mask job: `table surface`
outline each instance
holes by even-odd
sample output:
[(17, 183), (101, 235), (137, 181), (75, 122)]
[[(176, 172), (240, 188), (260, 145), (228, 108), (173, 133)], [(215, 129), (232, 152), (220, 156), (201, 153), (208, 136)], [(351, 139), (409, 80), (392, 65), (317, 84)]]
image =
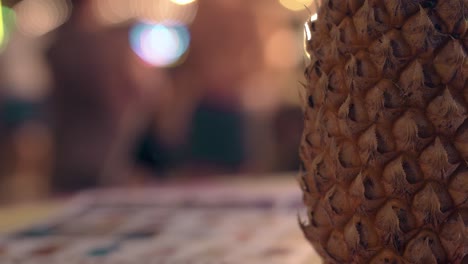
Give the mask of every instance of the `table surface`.
[(57, 201), (8, 207), (0, 209), (0, 239), (0, 264), (13, 260), (17, 263), (46, 263), (63, 260), (68, 263), (146, 263), (256, 263), (307, 264), (321, 263), (319, 258), (304, 238), (298, 226), (297, 216), (301, 209), (300, 190), (292, 174), (279, 177), (261, 178), (245, 177), (233, 180), (203, 181), (199, 182), (167, 184), (141, 189), (118, 189), (96, 190), (80, 194), (69, 201)]

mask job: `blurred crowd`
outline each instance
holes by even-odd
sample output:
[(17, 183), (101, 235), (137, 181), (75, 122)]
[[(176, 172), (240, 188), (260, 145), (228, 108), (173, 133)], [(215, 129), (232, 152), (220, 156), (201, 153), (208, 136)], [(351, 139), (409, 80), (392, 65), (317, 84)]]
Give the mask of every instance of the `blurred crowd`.
[[(216, 175), (257, 175), (298, 169), (299, 161), (297, 151), (302, 129), (300, 86), (306, 58), (303, 51), (303, 23), (310, 15), (302, 2), (294, 8), (287, 7), (287, 1), (265, 0), (157, 0), (150, 6), (144, 6), (145, 1), (121, 0), (98, 0), (38, 0), (4, 1), (0, 22), (0, 83), (0, 202), (34, 199), (54, 194), (74, 192), (81, 189), (115, 185), (138, 185), (180, 177), (206, 177)], [(165, 43), (165, 36), (173, 37), (175, 30), (168, 31), (165, 23), (186, 28), (190, 35), (188, 49), (178, 53), (179, 57), (164, 65), (159, 63), (156, 50), (164, 56), (179, 42)], [(136, 50), (132, 41), (138, 24), (153, 25), (148, 34), (153, 42)], [(128, 15), (116, 20), (125, 5), (129, 11), (132, 4), (138, 4), (143, 17)], [(178, 19), (171, 5), (191, 9), (192, 14)], [(158, 20), (148, 12), (152, 8), (159, 13)], [(47, 15), (56, 14), (54, 19), (44, 20)], [(147, 52), (157, 55), (146, 59)], [(137, 36), (137, 42), (145, 38)]]

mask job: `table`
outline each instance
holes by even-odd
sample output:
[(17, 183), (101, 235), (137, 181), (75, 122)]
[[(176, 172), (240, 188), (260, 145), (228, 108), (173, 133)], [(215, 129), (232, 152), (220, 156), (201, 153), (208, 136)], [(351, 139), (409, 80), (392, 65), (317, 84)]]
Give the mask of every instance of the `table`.
[(55, 200), (48, 201), (36, 202), (31, 202), (0, 207), (0, 233), (7, 233), (24, 228), (33, 224), (39, 221), (47, 219), (50, 215), (62, 209), (64, 202)]
[[(5, 234), (0, 240), (0, 264), (14, 260), (16, 264), (28, 263), (119, 263), (154, 263), (158, 264), (171, 263), (177, 264), (188, 263), (248, 263), (309, 264), (320, 263), (319, 258), (304, 238), (298, 226), (297, 215), (301, 209), (300, 190), (293, 176), (267, 178), (241, 177), (237, 179), (170, 183), (147, 188), (126, 188), (89, 191), (78, 195), (68, 202), (57, 202), (0, 209), (0, 231)], [(35, 224), (28, 228), (20, 228), (32, 220)]]

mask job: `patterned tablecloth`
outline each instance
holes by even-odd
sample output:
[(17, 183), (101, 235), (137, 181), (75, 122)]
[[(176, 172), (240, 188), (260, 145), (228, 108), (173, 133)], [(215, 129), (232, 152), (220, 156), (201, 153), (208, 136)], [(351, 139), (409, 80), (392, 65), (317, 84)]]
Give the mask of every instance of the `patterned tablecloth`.
[[(140, 189), (125, 189), (99, 190), (83, 193), (66, 203), (62, 203), (58, 211), (56, 203), (37, 206), (26, 206), (0, 210), (0, 231), (5, 232), (0, 238), (0, 263), (30, 264), (39, 263), (78, 263), (123, 264), (127, 263), (150, 264), (195, 264), (248, 263), (309, 264), (320, 263), (319, 258), (305, 240), (298, 226), (297, 217), (301, 210), (300, 191), (292, 176), (279, 179), (265, 179), (255, 181), (243, 180), (169, 185)], [(31, 220), (40, 216), (41, 212), (49, 215), (46, 220), (12, 232), (8, 225), (16, 228), (14, 218), (20, 223), (26, 223), (24, 219)], [(54, 216), (50, 216), (51, 211), (58, 213)]]

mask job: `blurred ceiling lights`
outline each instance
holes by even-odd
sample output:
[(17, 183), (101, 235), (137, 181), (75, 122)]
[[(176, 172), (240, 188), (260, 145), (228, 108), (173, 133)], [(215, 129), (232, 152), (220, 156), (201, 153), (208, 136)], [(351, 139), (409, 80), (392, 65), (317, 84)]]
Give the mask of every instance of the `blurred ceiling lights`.
[(23, 34), (34, 37), (41, 36), (55, 29), (67, 21), (71, 13), (72, 7), (69, 0), (24, 0), (13, 6), (16, 13), (17, 23), (17, 27)]
[(280, 3), (286, 8), (293, 11), (299, 11), (305, 9), (311, 5), (314, 1), (315, 0), (279, 0)]
[(139, 23), (133, 27), (130, 33), (130, 41), (133, 51), (143, 60), (150, 65), (158, 67), (168, 67), (177, 65), (186, 53), (188, 49), (190, 41), (190, 36), (189, 32), (185, 26), (171, 26), (160, 24), (155, 24)]
[(122, 23), (131, 19), (136, 18), (136, 19), (149, 21), (153, 23), (176, 24), (182, 25), (189, 24), (192, 22), (196, 15), (198, 6), (195, 0), (99, 0), (94, 2), (95, 13), (104, 25), (115, 24)]
[(179, 5), (186, 5), (194, 2), (196, 0), (171, 0), (171, 2), (172, 2)]

